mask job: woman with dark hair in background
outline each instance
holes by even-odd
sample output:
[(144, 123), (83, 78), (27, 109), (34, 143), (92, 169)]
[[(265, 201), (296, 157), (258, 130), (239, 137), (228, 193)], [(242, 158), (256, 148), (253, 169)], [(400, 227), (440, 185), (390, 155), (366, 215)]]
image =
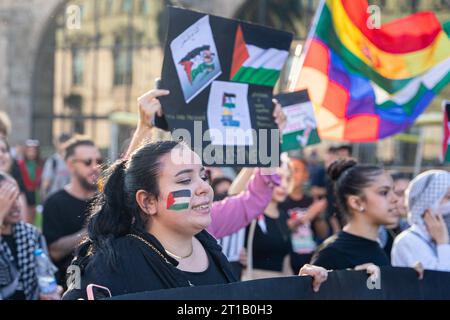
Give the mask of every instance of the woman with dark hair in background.
[(282, 183), (278, 186), (274, 188), (271, 201), (258, 218), (247, 228), (246, 241), (246, 247), (248, 259), (251, 264), (247, 269), (247, 273), (244, 277), (249, 280), (254, 279), (278, 277), (291, 275), (295, 273), (291, 266), (290, 254), (292, 251), (291, 233), (288, 226), (289, 217), (286, 211), (278, 205), (286, 199), (288, 192), (288, 182), (286, 170), (280, 169), (282, 173)]
[(228, 190), (233, 182), (230, 178), (223, 176), (219, 177), (217, 177), (212, 180), (211, 185), (212, 188), (214, 192), (214, 201), (218, 201), (222, 200), (226, 197), (228, 196)]
[(347, 269), (370, 263), (380, 266), (390, 265), (389, 259), (377, 241), (380, 226), (394, 224), (398, 222), (398, 215), (396, 209), (397, 198), (393, 191), (393, 182), (391, 176), (380, 167), (368, 165), (359, 165), (355, 160), (337, 160), (329, 166), (328, 173), (334, 184), (338, 208), (347, 215), (348, 222), (338, 234), (326, 240), (317, 250), (310, 263), (329, 269)]

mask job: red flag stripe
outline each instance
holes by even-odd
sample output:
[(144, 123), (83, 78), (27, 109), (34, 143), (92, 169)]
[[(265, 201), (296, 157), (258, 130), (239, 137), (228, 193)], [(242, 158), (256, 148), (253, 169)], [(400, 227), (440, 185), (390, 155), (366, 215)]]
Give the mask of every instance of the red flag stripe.
[(230, 76), (230, 81), (238, 71), (240, 68), (249, 57), (249, 55), (245, 42), (243, 35), (243, 33), (240, 25), (238, 25), (238, 29), (237, 27), (235, 42), (233, 55), (233, 59)]
[(170, 193), (167, 199), (167, 205), (166, 209), (169, 209), (175, 202), (175, 201), (174, 197), (172, 193)]

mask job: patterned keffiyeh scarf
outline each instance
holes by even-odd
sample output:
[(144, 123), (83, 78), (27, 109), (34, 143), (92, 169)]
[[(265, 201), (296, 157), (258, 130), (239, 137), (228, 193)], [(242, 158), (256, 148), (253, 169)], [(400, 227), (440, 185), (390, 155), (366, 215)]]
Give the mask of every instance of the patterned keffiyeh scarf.
[[(33, 253), (35, 249), (43, 248), (44, 244), (42, 236), (36, 228), (24, 222), (18, 222), (13, 228), (13, 235), (17, 245), (17, 263), (19, 274), (19, 286), (22, 286), (26, 299), (31, 300), (37, 299), (39, 294), (36, 272), (36, 265), (35, 258)], [(4, 257), (14, 264), (14, 258), (9, 247), (5, 241), (0, 241), (0, 252), (2, 252)]]

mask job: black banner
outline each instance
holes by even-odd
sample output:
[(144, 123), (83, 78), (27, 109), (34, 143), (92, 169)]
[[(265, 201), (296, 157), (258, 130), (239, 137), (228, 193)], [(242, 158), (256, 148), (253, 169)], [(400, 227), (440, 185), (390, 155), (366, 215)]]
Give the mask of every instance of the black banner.
[(397, 268), (387, 267), (381, 269), (380, 281), (372, 284), (365, 271), (338, 271), (330, 272), (327, 281), (323, 283), (318, 293), (312, 292), (311, 278), (297, 276), (249, 281), (223, 285), (205, 286), (169, 289), (114, 297), (115, 300), (337, 300), (341, 299), (350, 300), (450, 300), (450, 272), (426, 271), (423, 279), (419, 280), (415, 271), (409, 268)]

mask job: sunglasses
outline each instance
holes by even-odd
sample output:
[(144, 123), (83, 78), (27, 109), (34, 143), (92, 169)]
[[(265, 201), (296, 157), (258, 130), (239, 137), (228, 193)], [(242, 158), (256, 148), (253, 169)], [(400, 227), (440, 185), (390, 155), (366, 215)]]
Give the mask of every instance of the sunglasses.
[(327, 196), (325, 195), (314, 195), (312, 196), (314, 200), (319, 200), (326, 199)]
[(100, 165), (99, 166), (103, 164), (104, 160), (100, 158), (96, 159), (74, 159), (73, 162), (79, 162), (83, 163), (87, 167), (92, 165), (94, 162), (95, 160), (96, 165)]

